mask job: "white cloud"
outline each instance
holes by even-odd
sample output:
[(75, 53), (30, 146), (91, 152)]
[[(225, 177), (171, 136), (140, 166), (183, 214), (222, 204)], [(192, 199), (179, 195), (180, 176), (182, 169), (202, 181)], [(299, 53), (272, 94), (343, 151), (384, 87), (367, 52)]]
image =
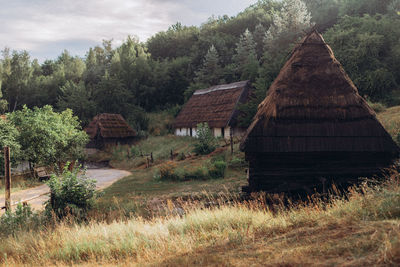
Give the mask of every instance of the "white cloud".
[[(115, 39), (114, 44), (119, 44), (129, 35), (137, 35), (142, 42), (158, 31), (166, 30), (168, 26), (178, 21), (191, 25), (198, 25), (213, 14), (218, 15), (226, 14), (233, 15), (257, 0), (206, 0), (200, 1), (178, 0), (86, 0), (16, 0), (12, 1), (0, 0), (0, 49), (5, 46), (18, 50), (28, 50), (34, 56), (53, 58), (55, 47), (59, 47), (59, 53), (64, 48), (82, 56), (89, 47), (84, 47), (79, 45), (100, 44), (103, 39)], [(46, 47), (50, 51), (46, 57)]]

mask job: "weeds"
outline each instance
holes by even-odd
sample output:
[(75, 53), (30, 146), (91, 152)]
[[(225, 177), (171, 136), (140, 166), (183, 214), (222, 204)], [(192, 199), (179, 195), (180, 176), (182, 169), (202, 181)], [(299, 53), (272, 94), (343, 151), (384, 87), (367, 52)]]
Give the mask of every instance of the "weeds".
[[(365, 184), (352, 188), (347, 196), (338, 197), (332, 194), (326, 202), (312, 196), (308, 201), (287, 207), (280, 205), (272, 211), (265, 203), (265, 194), (244, 202), (223, 194), (216, 198), (211, 197), (206, 201), (180, 201), (166, 203), (165, 208), (172, 212), (163, 217), (157, 217), (147, 220), (140, 218), (132, 218), (125, 221), (114, 221), (108, 224), (94, 221), (84, 225), (71, 225), (61, 222), (51, 231), (28, 232), (4, 239), (0, 245), (0, 258), (4, 263), (6, 254), (8, 264), (45, 264), (50, 262), (59, 264), (109, 262), (165, 265), (169, 263), (193, 265), (200, 259), (208, 258), (207, 264), (219, 265), (229, 263), (239, 265), (247, 264), (250, 259), (255, 265), (266, 263), (290, 265), (319, 263), (323, 265), (345, 264), (356, 265), (397, 264), (400, 260), (400, 229), (398, 225), (400, 200), (399, 178), (397, 173), (382, 184), (372, 185)], [(217, 203), (209, 207), (208, 202)]]

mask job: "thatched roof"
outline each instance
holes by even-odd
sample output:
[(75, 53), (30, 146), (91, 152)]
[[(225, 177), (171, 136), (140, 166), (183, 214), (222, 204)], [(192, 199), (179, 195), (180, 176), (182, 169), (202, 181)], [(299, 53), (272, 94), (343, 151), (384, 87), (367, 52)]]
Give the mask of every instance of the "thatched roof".
[(259, 106), (258, 111), (241, 144), (241, 149), (247, 152), (291, 152), (350, 151), (389, 152), (398, 153), (399, 149), (390, 136), (377, 119), (375, 113), (358, 93), (357, 89), (334, 56), (333, 52), (318, 32), (313, 31), (303, 39), (301, 43), (293, 50), (292, 54), (269, 89), (267, 96)]
[(237, 108), (239, 102), (243, 103), (248, 98), (250, 86), (248, 80), (234, 83), (215, 86), (205, 89), (195, 91), (193, 95), (184, 106), (176, 119), (174, 125), (175, 128), (191, 127), (196, 127), (197, 124), (207, 122), (211, 128), (218, 128), (235, 125), (235, 120), (238, 113)]
[(110, 114), (104, 113), (102, 114), (96, 115), (85, 130), (92, 139), (99, 135), (104, 138), (125, 138), (134, 137), (137, 135), (136, 131), (131, 128), (120, 114)]

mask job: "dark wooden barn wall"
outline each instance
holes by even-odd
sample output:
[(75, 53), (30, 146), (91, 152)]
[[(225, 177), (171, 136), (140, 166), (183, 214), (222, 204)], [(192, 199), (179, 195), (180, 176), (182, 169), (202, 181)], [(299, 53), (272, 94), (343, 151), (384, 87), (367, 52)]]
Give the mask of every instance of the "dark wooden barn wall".
[(246, 158), (249, 162), (249, 187), (244, 189), (247, 191), (264, 191), (270, 193), (278, 193), (282, 192), (295, 193), (312, 193), (316, 190), (322, 192), (324, 188), (330, 187), (332, 183), (345, 186), (357, 182), (360, 177), (371, 177), (382, 172), (382, 168), (387, 168), (393, 164), (393, 155), (389, 153), (381, 153), (365, 152), (361, 153), (353, 152), (349, 153), (331, 152), (321, 152), (317, 153), (247, 153)]

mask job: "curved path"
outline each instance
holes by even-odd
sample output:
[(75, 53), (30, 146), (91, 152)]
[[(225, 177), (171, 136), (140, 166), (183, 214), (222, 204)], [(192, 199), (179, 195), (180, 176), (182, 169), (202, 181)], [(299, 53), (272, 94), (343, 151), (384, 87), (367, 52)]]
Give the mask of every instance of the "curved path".
[[(43, 203), (49, 199), (48, 193), (50, 192), (48, 185), (42, 185), (40, 186), (15, 192), (11, 194), (11, 199), (13, 204), (21, 201), (29, 200), (27, 201), (31, 206), (34, 210), (40, 210), (44, 208)], [(109, 186), (116, 181), (127, 176), (131, 175), (131, 173), (127, 171), (107, 168), (101, 169), (90, 169), (86, 171), (86, 176), (97, 181), (96, 186), (97, 189), (102, 189)], [(5, 200), (3, 194), (0, 198), (0, 207), (4, 205)], [(3, 209), (0, 213), (4, 213)]]

